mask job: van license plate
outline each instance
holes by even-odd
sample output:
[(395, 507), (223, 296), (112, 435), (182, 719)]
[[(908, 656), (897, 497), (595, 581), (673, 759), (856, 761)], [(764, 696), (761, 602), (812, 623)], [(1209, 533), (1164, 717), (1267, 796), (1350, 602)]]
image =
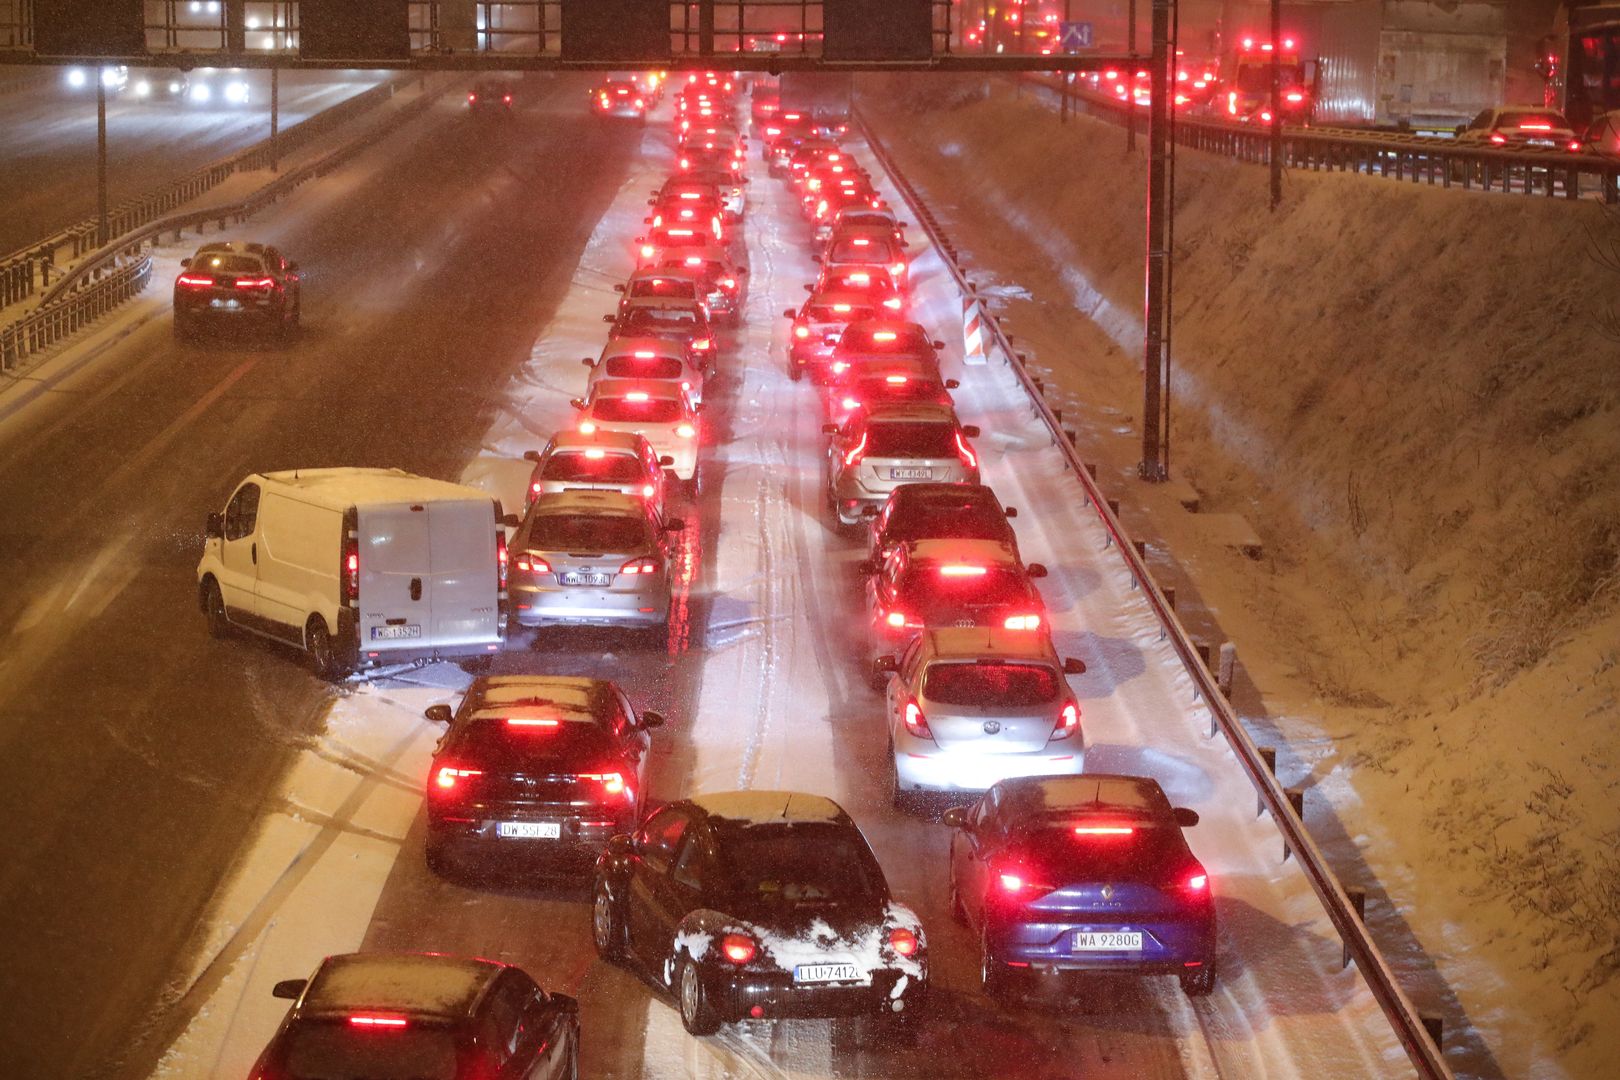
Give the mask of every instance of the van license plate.
[(1076, 932), (1074, 936), (1074, 950), (1082, 952), (1099, 951), (1140, 951), (1142, 947), (1142, 934), (1138, 932)]
[(527, 839), (560, 839), (560, 824), (540, 822), (500, 822), (497, 826), (497, 836), (504, 838)]
[(419, 624), (411, 624), (409, 625), (393, 625), (375, 626), (371, 628), (371, 640), (393, 640), (421, 638), (421, 628)]
[(840, 964), (812, 964), (795, 966), (794, 981), (801, 983), (853, 982), (861, 980), (861, 974), (855, 965), (846, 963)]
[(931, 470), (924, 468), (892, 468), (888, 471), (892, 480), (926, 480), (931, 478)]
[(563, 573), (561, 577), (561, 584), (565, 586), (594, 586), (598, 587), (611, 585), (612, 575), (604, 574)]

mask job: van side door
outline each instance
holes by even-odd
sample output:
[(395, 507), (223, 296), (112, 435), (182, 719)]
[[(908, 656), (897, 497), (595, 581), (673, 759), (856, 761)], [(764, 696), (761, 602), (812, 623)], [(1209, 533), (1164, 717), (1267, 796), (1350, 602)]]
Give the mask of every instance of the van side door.
[(224, 603), (232, 622), (252, 624), (254, 619), (257, 570), (257, 528), (261, 489), (258, 483), (248, 482), (241, 485), (231, 497), (225, 510), (222, 536), (219, 583)]

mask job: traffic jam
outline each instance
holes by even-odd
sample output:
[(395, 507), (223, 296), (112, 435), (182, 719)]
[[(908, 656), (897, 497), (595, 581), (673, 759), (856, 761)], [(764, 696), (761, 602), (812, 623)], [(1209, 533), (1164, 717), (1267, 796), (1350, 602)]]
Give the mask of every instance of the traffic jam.
[[(903, 887), (914, 868), (882, 864), (855, 816), (830, 790), (690, 790), (671, 800), (651, 797), (658, 747), (685, 719), (638, 705), (650, 688), (609, 678), (618, 641), (672, 657), (688, 647), (683, 620), (700, 531), (723, 551), (735, 539), (710, 519), (719, 434), (708, 418), (746, 379), (787, 379), (798, 415), (813, 414), (822, 444), (816, 513), (852, 568), (850, 605), (861, 612), (852, 652), (865, 712), (888, 732), (886, 761), (854, 782), (943, 839), (949, 857), (922, 870), (944, 882), (986, 996), (1017, 1009), (1032, 986), (1104, 972), (1167, 978), (1190, 998), (1211, 994), (1217, 974), (1216, 880), (1198, 858), (1197, 811), (1171, 804), (1168, 778), (1089, 767), (1083, 658), (1063, 654), (1042, 585), (1050, 571), (1020, 550), (1017, 511), (985, 483), (985, 444), (1028, 438), (1028, 431), (985, 431), (959, 414), (957, 396), (986, 369), (947, 370), (946, 326), (916, 302), (918, 238), (910, 236), (845, 117), (784, 109), (757, 79), (715, 73), (607, 78), (585, 106), (606, 124), (639, 121), (670, 163), (637, 236), (622, 236), (623, 271), (597, 354), (581, 358), (572, 422), (523, 452), (527, 486), (517, 504), (481, 488), (382, 468), (297, 469), (247, 475), (208, 518), (196, 598), (211, 635), (290, 646), (324, 679), (384, 678), (433, 661), (457, 661), (473, 677), (456, 702), (428, 707), (424, 718), (442, 732), (421, 785), (426, 820), (419, 860), (438, 878), (475, 887), (489, 865), (560, 872), (582, 883), (595, 956), (635, 972), (696, 1037), (745, 1021), (846, 1017), (904, 1044), (930, 1016), (930, 974), (943, 957)], [(560, 973), (435, 950), (344, 953), (274, 985), (291, 1008), (251, 1074), (256, 1077), (578, 1076), (583, 1014)], [(252, 322), (278, 336), (297, 328), (299, 266), (273, 247), (234, 241), (201, 248), (175, 282), (177, 335)], [(768, 184), (789, 234), (818, 272), (766, 333), (781, 349), (741, 349), (754, 266), (744, 226)], [(595, 675), (549, 669), (556, 644), (582, 632), (611, 635)]]

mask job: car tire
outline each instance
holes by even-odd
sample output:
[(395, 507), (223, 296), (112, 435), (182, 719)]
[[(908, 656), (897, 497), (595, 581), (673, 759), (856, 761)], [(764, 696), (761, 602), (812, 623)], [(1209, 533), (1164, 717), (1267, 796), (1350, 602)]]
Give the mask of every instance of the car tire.
[(489, 655), (471, 657), (461, 660), (458, 665), (463, 672), (473, 675), (485, 674), (491, 670), (493, 663), (493, 657)]
[(605, 883), (597, 882), (593, 895), (592, 914), (593, 941), (597, 952), (602, 959), (615, 963), (624, 960), (627, 954), (625, 927), (621, 912), (613, 900)]
[(311, 617), (306, 625), (305, 636), (305, 646), (313, 672), (321, 679), (335, 682), (347, 676), (348, 670), (338, 654), (337, 644), (333, 639), (323, 619), (319, 615)]
[(992, 956), (986, 934), (981, 934), (981, 983), (985, 993), (993, 1002), (1004, 1003), (1012, 997), (1014, 989), (1014, 982), (1012, 974), (1005, 965), (995, 960)]
[(1214, 961), (1211, 959), (1206, 961), (1202, 967), (1181, 973), (1178, 977), (1184, 994), (1190, 998), (1205, 997), (1213, 992), (1216, 982), (1216, 971)]
[(216, 581), (209, 577), (204, 586), (202, 604), (210, 636), (216, 639), (223, 639), (230, 636), (232, 627), (225, 609), (221, 591)]
[(448, 880), (452, 878), (454, 873), (454, 863), (443, 845), (430, 838), (425, 843), (424, 852), (425, 862), (430, 872), (439, 878)]
[(679, 1010), (683, 1027), (693, 1036), (709, 1036), (720, 1030), (721, 1022), (708, 999), (697, 964), (684, 954), (677, 960), (676, 989)]
[(890, 780), (892, 805), (897, 812), (909, 815), (915, 811), (917, 804), (917, 798), (915, 793), (905, 791), (901, 786), (896, 766), (894, 762), (894, 752), (891, 746), (891, 773)]
[(950, 884), (950, 913), (953, 920), (959, 924), (965, 926), (969, 925), (968, 916), (960, 894), (960, 890), (953, 874)]
[(803, 374), (803, 368), (799, 365), (790, 361), (788, 368), (790, 380), (794, 382), (798, 382), (802, 380)]
[(701, 491), (701, 475), (699, 471), (695, 471), (692, 477), (683, 481), (683, 491), (690, 498), (694, 499), (698, 497)]

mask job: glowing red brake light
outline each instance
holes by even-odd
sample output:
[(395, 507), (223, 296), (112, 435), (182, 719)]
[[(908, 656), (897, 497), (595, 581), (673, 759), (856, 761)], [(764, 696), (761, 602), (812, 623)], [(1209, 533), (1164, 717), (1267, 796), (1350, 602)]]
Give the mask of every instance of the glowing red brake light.
[(676, 429), (676, 436), (682, 438), (693, 438), (696, 434), (696, 429), (694, 425), (690, 423), (680, 423)]
[(1286, 96), (1286, 100), (1291, 103), (1301, 103), (1304, 99), (1304, 94), (1298, 91), (1291, 91)]
[(515, 728), (554, 730), (560, 727), (560, 720), (548, 718), (508, 717), (506, 721), (507, 726)]
[(635, 559), (624, 564), (619, 572), (628, 575), (650, 574), (657, 572), (660, 568), (660, 563), (655, 559)]
[(730, 962), (736, 965), (745, 965), (753, 959), (757, 951), (757, 947), (753, 940), (744, 934), (730, 933), (723, 937), (721, 943), (721, 951), (725, 958)]
[(1186, 886), (1189, 891), (1196, 893), (1202, 893), (1208, 888), (1208, 879), (1207, 874), (1200, 872), (1189, 877), (1186, 882)]
[(962, 463), (969, 468), (977, 468), (977, 458), (961, 431), (957, 431), (955, 435), (956, 447)]
[(357, 602), (359, 595), (359, 578), (360, 562), (358, 537), (351, 535), (345, 538), (344, 563), (343, 561), (345, 599), (350, 602)]
[(987, 567), (980, 565), (956, 564), (947, 564), (940, 567), (940, 576), (951, 577), (978, 577), (985, 576), (988, 572)]
[(887, 613), (885, 617), (885, 621), (887, 625), (893, 628), (903, 628), (907, 622), (905, 614), (898, 610), (894, 610)]
[(212, 287), (215, 283), (214, 278), (207, 275), (183, 273), (178, 278), (178, 284), (189, 287)]
[(794, 333), (795, 337), (802, 340), (807, 339), (810, 335), (810, 331), (808, 327), (801, 324), (794, 327)]
[(625, 400), (640, 403), (649, 401), (649, 396), (647, 392), (633, 391), (625, 394)]
[(835, 313), (849, 313), (852, 309), (852, 305), (845, 303), (836, 303), (831, 307)]
[(1070, 738), (1078, 729), (1080, 716), (1078, 704), (1070, 700), (1061, 710), (1059, 719), (1051, 736), (1053, 740)]
[[(526, 572), (548, 574), (553, 572), (547, 561), (529, 554), (523, 554), (518, 557), (516, 561), (517, 568)], [(537, 490), (540, 485), (535, 485)]]
[(1088, 826), (1076, 826), (1072, 831), (1079, 836), (1129, 836), (1134, 834), (1134, 827), (1119, 825), (1090, 825)]
[(877, 343), (891, 343), (897, 340), (898, 334), (893, 331), (875, 331), (872, 335), (873, 341)]
[(869, 246), (870, 242), (867, 238), (854, 238), (852, 241), (853, 245), (857, 247), (864, 247)]
[(396, 1014), (372, 1013), (352, 1014), (348, 1017), (348, 1024), (353, 1027), (357, 1027), (369, 1030), (395, 1030), (402, 1029), (408, 1026), (408, 1021), (406, 1017)]
[(1504, 145), (1507, 141), (1506, 137), (1499, 133), (1492, 133), (1489, 137), (1490, 142), (1496, 145)]
[(1008, 894), (1018, 894), (1023, 888), (1025, 883), (1021, 876), (1013, 873), (1003, 872), (998, 875), (1000, 888)]
[(858, 463), (863, 455), (867, 444), (867, 434), (863, 431), (857, 444), (844, 455), (843, 462), (846, 467), (851, 467)]
[(586, 773), (578, 775), (578, 779), (601, 782), (607, 794), (616, 796), (623, 795), (630, 801), (634, 801), (634, 793), (623, 774), (616, 772), (606, 772), (604, 773)]
[(496, 543), (497, 579), (498, 591), (504, 591), (508, 588), (509, 566), (509, 559), (506, 538), (503, 530), (498, 525), (495, 534)]
[(894, 311), (899, 311), (902, 306), (902, 300), (898, 297), (889, 297), (882, 302), (883, 306), (888, 309)]
[(884, 378), (887, 385), (903, 385), (909, 382), (908, 377), (903, 375), (889, 375)]
[(1572, 152), (1579, 152), (1582, 148), (1582, 143), (1578, 140), (1573, 140), (1567, 144), (1567, 149)]
[(915, 954), (919, 946), (919, 942), (915, 933), (905, 928), (896, 928), (890, 931), (889, 943), (894, 952), (903, 957), (909, 957)]
[(860, 404), (859, 400), (852, 397), (844, 397), (841, 402), (841, 406), (846, 412), (855, 410)]
[(447, 791), (454, 788), (464, 779), (483, 775), (481, 770), (465, 769), (454, 766), (442, 766), (438, 769), (435, 779), (435, 786), (442, 791)]
[(1533, 131), (1549, 131), (1553, 129), (1551, 123), (1532, 122), (1526, 122), (1519, 125), (1520, 130)]
[(1041, 624), (1041, 617), (1037, 614), (1025, 614), (1006, 617), (1004, 621), (1004, 628), (1009, 630), (1028, 631), (1038, 630)]
[(903, 722), (906, 729), (913, 737), (933, 739), (932, 733), (918, 702), (913, 700), (906, 703), (903, 714)]

